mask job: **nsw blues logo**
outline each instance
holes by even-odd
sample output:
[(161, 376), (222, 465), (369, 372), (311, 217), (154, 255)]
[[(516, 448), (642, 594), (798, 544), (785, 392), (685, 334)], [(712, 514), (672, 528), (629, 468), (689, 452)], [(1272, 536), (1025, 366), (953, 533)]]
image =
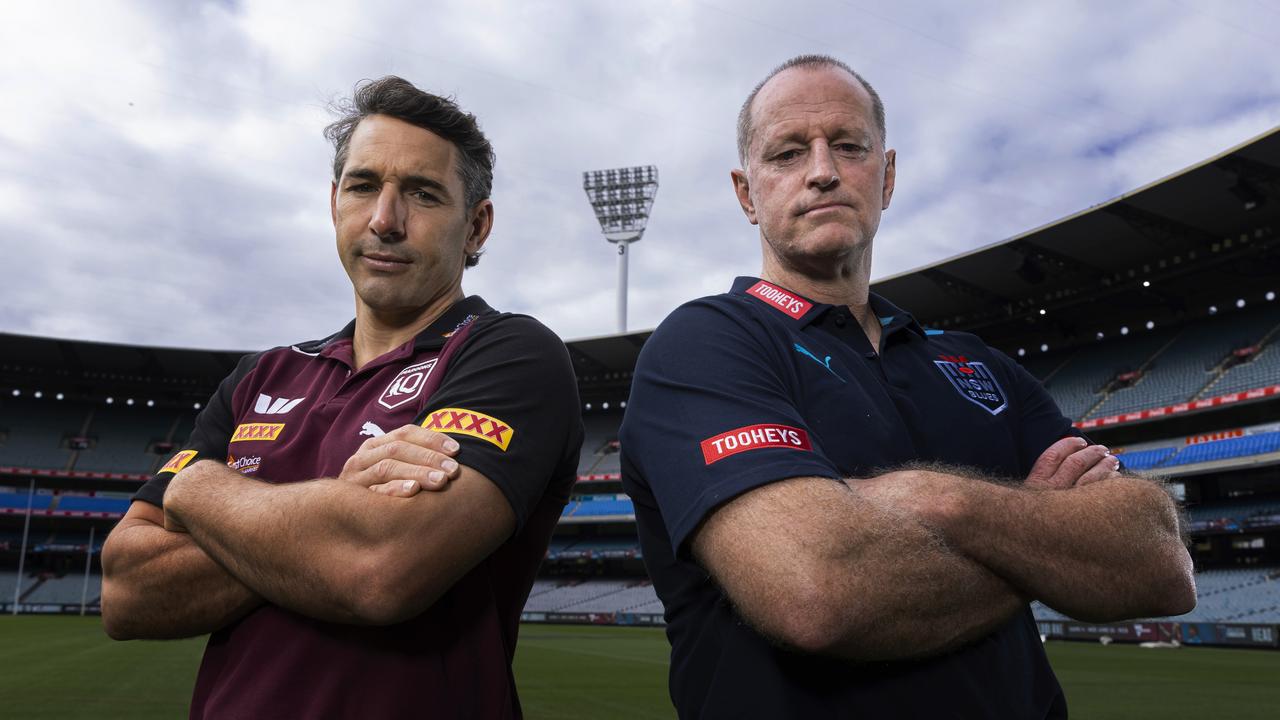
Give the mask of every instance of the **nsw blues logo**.
[(963, 398), (981, 407), (993, 415), (997, 415), (1007, 408), (1006, 396), (994, 375), (983, 362), (970, 361), (964, 356), (941, 355), (939, 360), (934, 360), (935, 364), (944, 376)]

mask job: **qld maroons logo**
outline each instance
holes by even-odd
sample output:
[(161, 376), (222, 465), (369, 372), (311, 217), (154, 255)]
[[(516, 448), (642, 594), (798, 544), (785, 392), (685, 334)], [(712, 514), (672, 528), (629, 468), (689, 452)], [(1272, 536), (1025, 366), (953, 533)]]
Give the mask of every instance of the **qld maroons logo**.
[(941, 355), (935, 364), (944, 376), (963, 398), (981, 407), (993, 415), (997, 415), (1007, 408), (1007, 398), (994, 375), (983, 362), (969, 360), (964, 356)]
[(418, 398), (437, 360), (433, 359), (406, 367), (397, 375), (384, 391), (378, 401), (380, 405), (389, 410), (394, 409)]

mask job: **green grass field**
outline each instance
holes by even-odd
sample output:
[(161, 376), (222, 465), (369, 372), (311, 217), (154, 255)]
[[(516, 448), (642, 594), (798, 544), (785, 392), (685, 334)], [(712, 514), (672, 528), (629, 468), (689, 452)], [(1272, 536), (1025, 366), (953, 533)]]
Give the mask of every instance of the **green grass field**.
[[(183, 718), (204, 640), (114, 643), (104, 636), (96, 618), (24, 616), (0, 618), (0, 716), (14, 719), (135, 718)], [(1054, 666), (1067, 694), (1073, 717), (1086, 719), (1185, 718), (1275, 719), (1280, 708), (1280, 652), (1199, 648), (1149, 650), (1128, 646), (1055, 642), (1047, 646)], [(525, 625), (514, 666), (526, 717), (533, 719), (674, 718), (666, 693), (667, 645), (661, 629), (574, 626)]]

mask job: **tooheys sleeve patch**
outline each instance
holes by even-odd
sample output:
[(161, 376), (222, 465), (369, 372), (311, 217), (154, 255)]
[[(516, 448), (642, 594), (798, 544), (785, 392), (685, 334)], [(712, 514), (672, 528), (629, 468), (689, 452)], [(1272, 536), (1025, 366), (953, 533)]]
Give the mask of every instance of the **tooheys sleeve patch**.
[(758, 424), (743, 427), (728, 431), (702, 441), (701, 446), (706, 466), (728, 457), (742, 452), (767, 448), (778, 448), (811, 451), (812, 447), (806, 431), (802, 429), (784, 425), (772, 424)]
[(423, 420), (422, 427), (439, 432), (453, 434), (470, 436), (489, 442), (505, 452), (514, 434), (514, 429), (502, 421), (486, 414), (460, 408), (445, 408), (429, 413)]
[(167, 472), (176, 473), (185, 467), (197, 454), (197, 450), (184, 450), (175, 454), (158, 472), (162, 473)]

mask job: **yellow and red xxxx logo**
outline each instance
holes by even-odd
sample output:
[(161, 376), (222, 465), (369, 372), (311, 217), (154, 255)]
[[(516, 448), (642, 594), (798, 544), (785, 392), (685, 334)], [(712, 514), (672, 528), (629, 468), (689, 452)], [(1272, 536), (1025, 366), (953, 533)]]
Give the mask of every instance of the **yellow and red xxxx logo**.
[(446, 408), (429, 413), (422, 423), (422, 427), (439, 432), (471, 436), (492, 443), (505, 452), (514, 434), (514, 429), (492, 416), (460, 408)]
[(231, 443), (242, 441), (275, 441), (285, 427), (285, 423), (247, 423), (238, 425), (230, 441)]
[(197, 454), (197, 450), (184, 450), (177, 453), (161, 468), (159, 472), (171, 472), (176, 473), (185, 467)]

